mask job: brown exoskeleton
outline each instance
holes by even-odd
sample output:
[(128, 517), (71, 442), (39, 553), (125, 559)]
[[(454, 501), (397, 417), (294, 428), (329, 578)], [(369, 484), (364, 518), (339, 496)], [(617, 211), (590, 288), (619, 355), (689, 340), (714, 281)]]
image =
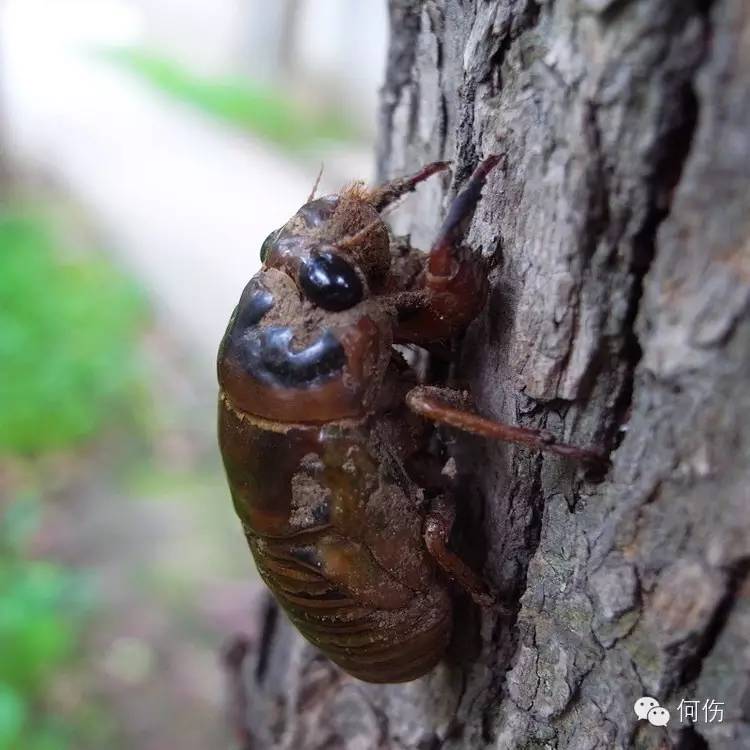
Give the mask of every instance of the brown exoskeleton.
[(446, 579), (456, 580), (482, 605), (492, 601), (482, 580), (447, 547), (454, 511), (445, 494), (425, 509), (423, 489), (408, 469), (412, 458), (425, 451), (431, 421), (585, 461), (599, 461), (599, 453), (559, 443), (549, 433), (501, 424), (466, 411), (456, 393), (420, 384), (393, 343), (433, 345), (459, 334), (481, 310), (487, 295), (483, 262), (461, 243), (486, 179), (500, 157), (491, 156), (482, 161), (453, 202), (429, 254), (395, 246), (380, 215), (384, 208), (448, 164), (432, 163), (414, 175), (368, 190), (357, 184), (339, 194), (310, 200), (282, 227), (268, 236), (261, 249), (262, 268), (245, 287), (219, 350), (219, 440), (233, 500), (261, 575), (301, 633), (353, 676), (371, 682), (400, 682), (415, 679), (430, 670), (444, 655), (452, 630), (452, 605)]

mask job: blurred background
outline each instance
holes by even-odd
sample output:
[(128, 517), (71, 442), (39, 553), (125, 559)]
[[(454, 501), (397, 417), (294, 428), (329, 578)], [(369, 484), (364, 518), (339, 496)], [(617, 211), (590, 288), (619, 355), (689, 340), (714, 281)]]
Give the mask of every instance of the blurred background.
[(322, 163), (324, 191), (373, 175), (373, 138), (386, 46), (386, 7), (380, 0), (0, 0), (0, 750), (231, 748), (220, 650), (238, 632), (253, 640), (260, 592), (228, 495), (215, 443), (215, 351), (239, 292), (257, 268), (260, 242), (304, 203)]

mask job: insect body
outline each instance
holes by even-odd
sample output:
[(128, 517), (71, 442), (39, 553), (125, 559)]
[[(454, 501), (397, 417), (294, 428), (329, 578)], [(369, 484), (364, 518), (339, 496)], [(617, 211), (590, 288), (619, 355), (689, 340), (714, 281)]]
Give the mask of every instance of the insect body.
[(388, 205), (448, 164), (432, 163), (410, 178), (401, 178), (369, 191), (358, 185), (336, 195), (310, 200), (284, 226), (269, 235), (261, 249), (262, 268), (246, 285), (219, 349), (219, 440), (233, 500), (260, 574), (302, 634), (350, 674), (369, 682), (402, 682), (422, 676), (441, 659), (451, 636), (452, 608), (447, 579), (455, 579), (481, 603), (492, 601), (480, 579), (447, 546), (454, 511), (446, 494), (435, 496), (426, 508), (425, 479), (409, 468), (425, 451), (432, 420), (498, 438), (525, 443), (582, 460), (597, 458), (592, 452), (556, 443), (548, 433), (503, 425), (466, 412), (455, 394), (421, 385), (393, 343), (414, 343), (427, 346), (450, 339), (472, 320), (484, 304), (485, 286), (482, 263), (460, 242), (487, 177), (499, 157), (485, 158), (452, 204), (429, 255), (392, 241), (379, 213)]

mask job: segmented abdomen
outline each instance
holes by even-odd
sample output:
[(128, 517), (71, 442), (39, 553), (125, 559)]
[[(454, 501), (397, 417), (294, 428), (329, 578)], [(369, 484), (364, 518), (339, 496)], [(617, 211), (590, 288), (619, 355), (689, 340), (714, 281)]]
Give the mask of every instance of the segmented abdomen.
[(451, 634), (451, 606), (446, 592), (440, 587), (416, 594), (407, 606), (393, 610), (376, 609), (361, 606), (317, 572), (302, 564), (285, 551), (286, 540), (270, 545), (263, 543), (260, 551), (257, 539), (249, 541), (260, 574), (294, 624), (306, 638), (351, 675), (367, 682), (384, 683), (406, 682), (421, 676), (434, 667), (444, 653)]
[(376, 448), (369, 443), (370, 425), (280, 426), (240, 413), (222, 397), (219, 414), (220, 444), (233, 499), (261, 576), (302, 634), (350, 674), (369, 682), (404, 682), (425, 674), (440, 660), (450, 636), (452, 607), (445, 587), (436, 577), (434, 567), (424, 549), (417, 500), (384, 469)]

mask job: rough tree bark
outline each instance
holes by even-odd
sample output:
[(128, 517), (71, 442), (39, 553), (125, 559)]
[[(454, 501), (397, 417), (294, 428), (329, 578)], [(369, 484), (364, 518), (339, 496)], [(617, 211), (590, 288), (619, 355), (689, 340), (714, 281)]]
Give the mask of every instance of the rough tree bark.
[[(419, 246), (427, 246), (447, 201), (483, 155), (503, 151), (506, 166), (492, 175), (470, 232), (470, 244), (493, 259), (489, 305), (466, 336), (458, 375), (469, 381), (481, 413), (548, 429), (576, 444), (602, 444), (612, 450), (612, 468), (604, 479), (585, 477), (566, 461), (517, 448), (457, 438), (456, 452), (466, 494), (465, 538), (485, 546), (484, 575), (518, 610), (513, 618), (486, 611), (477, 630), (468, 623), (459, 633), (463, 648), (426, 678), (401, 686), (368, 686), (346, 677), (308, 646), (269, 608), (262, 646), (244, 663), (251, 747), (328, 749), (539, 748), (750, 748), (750, 379), (750, 7), (745, 0), (391, 0), (392, 40), (383, 100), (379, 162), (382, 177), (409, 172), (432, 159), (453, 159), (454, 179), (426, 184), (399, 219)], [(676, 705), (683, 699), (723, 701), (723, 722), (680, 723)], [(643, 694), (655, 696), (673, 713), (667, 729), (636, 721), (632, 703)]]

